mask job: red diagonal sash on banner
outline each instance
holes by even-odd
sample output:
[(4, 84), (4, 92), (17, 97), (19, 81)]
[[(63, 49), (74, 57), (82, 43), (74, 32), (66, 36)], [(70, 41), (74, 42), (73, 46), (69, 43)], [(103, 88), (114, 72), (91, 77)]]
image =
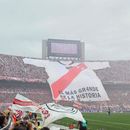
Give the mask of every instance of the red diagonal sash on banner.
[(64, 75), (56, 81), (55, 82), (51, 84), (51, 88), (53, 92), (54, 99), (55, 99), (59, 96), (59, 92), (61, 92), (66, 88), (67, 88), (68, 85), (78, 76), (80, 72), (87, 68), (88, 67), (84, 64), (82, 63), (72, 68)]

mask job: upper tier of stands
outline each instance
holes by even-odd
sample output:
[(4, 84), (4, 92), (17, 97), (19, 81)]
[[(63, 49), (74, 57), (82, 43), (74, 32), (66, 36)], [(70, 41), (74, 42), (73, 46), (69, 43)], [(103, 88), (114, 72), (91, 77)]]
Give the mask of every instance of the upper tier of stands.
[(8, 55), (4, 55), (0, 54), (0, 80), (14, 80), (18, 81), (33, 82), (46, 82), (46, 81), (48, 77), (47, 72), (46, 74), (45, 68), (41, 67), (37, 67), (32, 65), (24, 64), (23, 59), (25, 57), (12, 56)]
[[(24, 57), (17, 56), (13, 56), (0, 54), (0, 79), (3, 80), (3, 79), (8, 80), (26, 81), (27, 82), (46, 82), (46, 81), (48, 78), (47, 71), (46, 73), (45, 68), (41, 67), (37, 67), (32, 65), (24, 64), (23, 59)], [(95, 71), (103, 83), (125, 83), (129, 84), (130, 82), (130, 61), (109, 61), (110, 67), (111, 68), (107, 68), (98, 70)]]

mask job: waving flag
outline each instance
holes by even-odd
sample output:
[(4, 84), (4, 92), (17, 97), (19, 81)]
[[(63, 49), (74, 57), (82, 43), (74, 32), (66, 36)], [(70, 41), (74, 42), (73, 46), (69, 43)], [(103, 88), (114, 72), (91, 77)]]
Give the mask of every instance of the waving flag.
[[(67, 107), (57, 104), (53, 103), (49, 103), (41, 105), (39, 105), (36, 103), (35, 103), (31, 100), (19, 94), (17, 94), (13, 102), (13, 104), (11, 108), (11, 110), (15, 111), (16, 113), (14, 115), (15, 118), (20, 117), (21, 117), (21, 116), (25, 110), (26, 111), (37, 113), (41, 113), (42, 114), (43, 122), (43, 126), (46, 126), (51, 123), (57, 120), (67, 117), (77, 121), (84, 121), (84, 119), (81, 112), (77, 109), (73, 107)], [(44, 114), (43, 112), (44, 110)]]
[(12, 120), (14, 123), (18, 120), (16, 119), (22, 118), (23, 114), (24, 115), (23, 111), (19, 110), (12, 110), (13, 114), (12, 115)]
[(57, 120), (67, 117), (77, 121), (84, 121), (84, 119), (81, 112), (77, 109), (73, 107), (69, 107), (60, 105), (59, 104), (51, 103), (46, 103), (48, 104), (43, 104), (42, 107), (48, 111), (49, 111), (50, 115), (48, 118), (44, 120), (44, 124), (42, 125), (46, 126), (51, 123)]
[(104, 101), (109, 100), (108, 96), (102, 84), (100, 79), (98, 78), (96, 74), (92, 69), (99, 69), (107, 67), (110, 67), (108, 63), (108, 62), (89, 63), (77, 63), (70, 67), (72, 68), (68, 69), (63, 65), (62, 65), (57, 62), (50, 61), (46, 60), (41, 60), (24, 58), (23, 61), (27, 64), (31, 64), (40, 67), (45, 67), (47, 72), (49, 76), (48, 82), (49, 82), (52, 93), (53, 99), (55, 100), (59, 100), (78, 101)]
[(19, 94), (17, 94), (13, 101), (13, 103), (11, 108), (14, 112), (14, 110), (19, 111), (17, 110), (21, 111), (19, 110), (23, 111), (27, 111), (37, 113), (41, 113), (43, 118), (44, 119), (48, 117), (50, 115), (48, 111), (40, 106), (40, 105), (25, 97)]

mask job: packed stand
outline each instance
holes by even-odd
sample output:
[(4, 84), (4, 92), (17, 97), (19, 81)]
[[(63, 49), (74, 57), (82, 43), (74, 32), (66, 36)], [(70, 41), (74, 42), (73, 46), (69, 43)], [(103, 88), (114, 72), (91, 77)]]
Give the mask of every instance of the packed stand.
[(0, 79), (7, 80), (25, 81), (28, 82), (46, 82), (46, 81), (48, 78), (48, 76), (45, 70), (45, 68), (41, 67), (37, 67), (32, 65), (24, 64), (23, 59), (24, 57), (13, 56), (5, 55), (0, 54)]
[[(0, 106), (9, 105), (12, 101), (12, 100), (18, 92), (19, 93), (39, 103), (45, 103), (50, 102), (52, 101), (52, 97), (51, 92), (49, 85), (46, 86), (47, 82), (48, 76), (45, 70), (45, 68), (41, 67), (37, 67), (33, 65), (24, 64), (23, 59), (24, 57), (15, 56), (5, 55), (0, 54)], [(110, 101), (107, 105), (103, 105), (99, 103), (99, 105), (95, 104), (94, 105), (90, 105), (83, 103), (84, 104), (82, 108), (83, 111), (106, 111), (109, 105), (112, 109), (112, 111), (129, 111), (130, 109), (130, 66), (130, 61), (110, 61), (110, 68), (101, 69), (95, 71), (100, 79), (102, 80), (105, 89), (110, 99)], [(65, 104), (72, 106), (72, 105), (71, 101), (70, 103), (66, 102)]]
[(49, 128), (47, 127), (43, 127), (42, 124), (43, 121), (38, 119), (38, 117), (37, 113), (28, 112), (24, 112), (24, 115), (23, 112), (20, 116), (20, 114), (16, 116), (16, 113), (11, 110), (7, 109), (5, 111), (1, 112), (0, 113), (0, 130), (49, 130)]
[[(33, 65), (24, 64), (23, 59), (25, 58), (23, 57), (17, 56), (13, 56), (0, 54), (0, 78), (12, 80), (17, 80), (31, 82), (45, 82), (48, 78), (48, 76), (45, 70), (45, 68), (41, 67), (37, 67)], [(130, 61), (109, 61), (110, 67), (111, 68), (107, 68), (98, 70), (95, 71), (99, 77), (102, 81), (104, 83), (130, 83)]]
[(45, 103), (52, 102), (52, 98), (50, 88), (48, 85), (49, 84), (37, 83), (31, 83), (15, 82), (17, 81), (13, 82), (8, 82), (2, 81), (4, 82), (0, 84), (0, 109), (4, 109), (5, 107), (10, 105), (12, 101), (12, 100), (16, 95), (18, 93), (30, 99), (35, 101), (35, 102), (43, 104)]

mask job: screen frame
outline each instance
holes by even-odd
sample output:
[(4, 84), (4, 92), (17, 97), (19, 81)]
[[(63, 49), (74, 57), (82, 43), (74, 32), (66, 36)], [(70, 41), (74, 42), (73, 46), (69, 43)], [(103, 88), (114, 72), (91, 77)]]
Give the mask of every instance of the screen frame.
[[(52, 39), (48, 39), (47, 44), (48, 57), (51, 57), (49, 56), (54, 57), (69, 57), (80, 58), (81, 56), (81, 42), (80, 41), (70, 40), (66, 40)], [(74, 54), (70, 53), (71, 54), (67, 53), (66, 54), (64, 53), (57, 53), (59, 52), (56, 53), (52, 52), (52, 44), (53, 44), (55, 43), (59, 44), (57, 43), (62, 44), (63, 43), (65, 47), (65, 43), (67, 46), (67, 44), (71, 44), (72, 45), (73, 44), (77, 46), (77, 53)]]

